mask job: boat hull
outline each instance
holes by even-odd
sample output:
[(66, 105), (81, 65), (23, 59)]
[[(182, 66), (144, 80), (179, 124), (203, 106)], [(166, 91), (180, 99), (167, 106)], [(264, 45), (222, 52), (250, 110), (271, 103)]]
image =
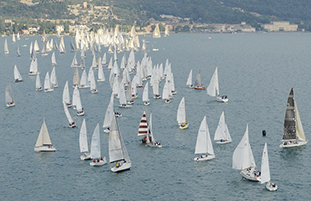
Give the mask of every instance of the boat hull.
[(84, 160), (90, 160), (91, 158), (91, 157), (90, 153), (85, 153), (79, 157), (81, 158), (79, 159)]
[(215, 155), (201, 155), (200, 157), (196, 157), (195, 156), (194, 161), (203, 161), (210, 160), (215, 158)]
[(194, 89), (199, 90), (205, 90), (207, 88), (203, 87), (196, 86), (195, 88), (194, 86)]
[(220, 140), (215, 142), (218, 144), (225, 144), (233, 142), (231, 141), (233, 140), (229, 141), (228, 140), (226, 141), (222, 141)]
[(267, 184), (265, 186), (268, 191), (276, 191), (278, 187), (277, 186), (277, 185), (272, 182), (267, 182)]
[(162, 146), (160, 143), (156, 142), (154, 143), (146, 143), (146, 146), (157, 148), (161, 148)]
[(228, 102), (228, 100), (227, 96), (223, 97), (225, 96), (216, 96), (215, 98), (217, 102), (221, 102), (226, 103)]
[(111, 166), (111, 171), (114, 172), (120, 172), (128, 170), (131, 168), (131, 163), (126, 163), (128, 162), (124, 163), (120, 163), (122, 164), (117, 167), (116, 165), (112, 167)]
[(298, 141), (293, 141), (289, 140), (291, 141), (283, 141), (281, 145), (280, 143), (280, 147), (283, 148), (288, 148), (301, 146), (306, 145), (308, 141), (302, 141), (296, 140)]
[(56, 150), (56, 148), (51, 145), (52, 146), (45, 146), (35, 147), (34, 150), (36, 152), (55, 152)]
[(242, 170), (241, 171), (240, 173), (242, 177), (248, 180), (258, 182), (260, 181), (260, 176), (257, 176), (255, 175), (256, 173), (258, 171), (253, 168), (247, 168)]
[(98, 160), (100, 161), (95, 160), (90, 163), (91, 166), (96, 167), (102, 166), (106, 164), (107, 162), (105, 159), (103, 160)]
[(188, 127), (188, 123), (184, 124), (179, 125), (179, 129), (184, 130), (182, 129), (187, 129)]

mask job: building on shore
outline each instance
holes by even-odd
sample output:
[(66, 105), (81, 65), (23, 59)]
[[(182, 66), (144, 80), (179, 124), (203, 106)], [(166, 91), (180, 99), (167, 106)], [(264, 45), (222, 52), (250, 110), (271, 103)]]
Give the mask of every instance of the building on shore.
[(274, 21), (270, 24), (263, 24), (262, 26), (264, 29), (265, 30), (269, 32), (282, 31), (290, 32), (295, 31), (299, 30), (298, 29), (298, 25), (296, 24), (291, 24), (287, 21)]

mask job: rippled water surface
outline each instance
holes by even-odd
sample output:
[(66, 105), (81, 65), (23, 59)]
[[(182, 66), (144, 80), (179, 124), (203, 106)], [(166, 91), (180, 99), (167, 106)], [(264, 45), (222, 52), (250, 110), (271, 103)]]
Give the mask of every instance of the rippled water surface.
[[(1, 118), (0, 163), (1, 175), (0, 190), (1, 200), (230, 200), (309, 200), (311, 183), (310, 174), (310, 143), (303, 147), (288, 149), (279, 148), (287, 98), (290, 88), (294, 86), (297, 103), (307, 139), (311, 139), (310, 79), (311, 69), (311, 33), (257, 33), (248, 34), (173, 34), (169, 37), (156, 39), (146, 36), (140, 36), (151, 42), (147, 45), (150, 51), (154, 47), (159, 48), (158, 52), (149, 52), (154, 65), (162, 63), (168, 58), (172, 65), (177, 93), (170, 104), (151, 98), (151, 106), (144, 106), (141, 100), (142, 89), (138, 89), (139, 97), (131, 109), (120, 109), (115, 98), (115, 109), (124, 115), (117, 120), (132, 162), (131, 170), (117, 174), (111, 172), (108, 165), (96, 168), (90, 166), (88, 161), (81, 161), (79, 157), (78, 136), (83, 117), (77, 117), (71, 108), (70, 112), (79, 127), (72, 129), (68, 128), (61, 101), (63, 87), (67, 79), (71, 88), (74, 69), (69, 66), (74, 54), (69, 48), (69, 37), (65, 37), (67, 52), (63, 55), (56, 53), (57, 65), (56, 69), (59, 85), (52, 93), (35, 92), (35, 77), (28, 76), (30, 60), (29, 51), (30, 42), (36, 39), (40, 41), (39, 37), (22, 38), (15, 43), (7, 36), (10, 52), (7, 56), (0, 50), (0, 84), (3, 94), (3, 103), (0, 109)], [(244, 133), (248, 122), (250, 141), (257, 165), (260, 169), (262, 149), (266, 141), (268, 144), (271, 178), (279, 187), (278, 192), (267, 192), (262, 184), (242, 180), (238, 171), (231, 168), (232, 154)], [(216, 159), (205, 162), (194, 162), (194, 150), (198, 128), (205, 114), (212, 139), (222, 110), (224, 111), (233, 142), (224, 146), (213, 143)], [(89, 140), (97, 123), (102, 124), (110, 96), (109, 82), (97, 83), (99, 94), (93, 94), (87, 89), (80, 90), (88, 132)], [(190, 69), (193, 69), (193, 79), (200, 68), (203, 85), (208, 84), (216, 66), (218, 67), (221, 94), (227, 94), (230, 101), (226, 104), (217, 103), (203, 91), (188, 89), (185, 85)], [(159, 149), (145, 147), (136, 136), (139, 122), (144, 109), (148, 114), (153, 113), (153, 129), (155, 138), (164, 145)], [(41, 126), (43, 117), (45, 117), (51, 140), (57, 149), (56, 153), (35, 153), (33, 149)], [(16, 107), (6, 108), (4, 101), (4, 89), (7, 82), (13, 80), (13, 68), (16, 63), (25, 82), (12, 84)], [(188, 130), (179, 130), (176, 120), (177, 107), (182, 97), (186, 98), (186, 107), (189, 126)], [(46, 72), (52, 70), (51, 53), (44, 58), (38, 53), (38, 63), (42, 84)], [(101, 133), (102, 152), (108, 159), (108, 134)], [(87, 51), (86, 68), (91, 66), (92, 59), (91, 52)], [(22, 56), (18, 58), (15, 53), (17, 42), (20, 46)], [(143, 53), (136, 53), (136, 58), (141, 61)], [(267, 130), (267, 137), (262, 137), (262, 130)], [(4, 45), (4, 38), (0, 38), (0, 47)], [(105, 75), (107, 81), (109, 73), (105, 67)], [(108, 48), (102, 48), (101, 57)], [(162, 92), (164, 80), (159, 85)], [(119, 53), (119, 62), (124, 53)], [(113, 55), (108, 54), (107, 60)], [(54, 40), (59, 41), (55, 36)]]

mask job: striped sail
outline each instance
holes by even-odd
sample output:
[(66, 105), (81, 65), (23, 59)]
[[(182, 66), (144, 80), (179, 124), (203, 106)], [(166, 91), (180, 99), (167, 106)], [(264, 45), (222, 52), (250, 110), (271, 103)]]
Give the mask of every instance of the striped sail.
[(137, 136), (146, 136), (148, 132), (148, 124), (146, 114), (146, 112), (144, 111), (139, 125), (138, 132)]

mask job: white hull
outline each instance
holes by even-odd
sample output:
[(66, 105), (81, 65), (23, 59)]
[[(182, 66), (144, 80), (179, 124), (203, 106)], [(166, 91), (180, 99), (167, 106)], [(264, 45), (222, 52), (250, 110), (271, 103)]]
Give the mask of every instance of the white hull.
[(291, 141), (283, 141), (281, 145), (280, 143), (280, 147), (283, 148), (287, 148), (301, 146), (306, 145), (308, 141), (293, 141), (289, 140)]
[(7, 103), (6, 105), (7, 107), (11, 107), (15, 106), (15, 102), (11, 103)]
[(146, 143), (146, 146), (158, 148), (161, 148), (162, 146), (160, 143), (156, 142), (154, 143)]
[(44, 92), (53, 92), (55, 90), (53, 89), (44, 89)]
[(98, 167), (103, 165), (107, 163), (106, 159), (105, 158), (102, 160), (94, 160), (89, 164), (94, 167)]
[(75, 122), (71, 122), (73, 123), (69, 124), (69, 127), (72, 128), (76, 127), (76, 126)]
[(278, 187), (277, 186), (275, 183), (271, 182), (267, 182), (267, 184), (265, 186), (267, 190), (272, 191), (276, 191)]
[(105, 133), (110, 133), (110, 129), (107, 128), (102, 131)]
[[(122, 163), (120, 164), (121, 163), (116, 163), (115, 166), (111, 167), (111, 171), (114, 172), (119, 172), (123, 171), (128, 170), (131, 168), (131, 163), (129, 163), (125, 162), (127, 163)], [(118, 167), (117, 164), (119, 164), (119, 165)]]
[(36, 88), (36, 91), (40, 91), (44, 88), (41, 87), (40, 88)]
[(77, 112), (78, 117), (79, 116), (83, 116), (84, 115), (84, 111), (80, 111), (82, 112)]
[(79, 157), (81, 158), (79, 159), (84, 160), (90, 160), (91, 158), (91, 157), (90, 153), (85, 153)]
[(258, 172), (252, 168), (251, 169), (247, 168), (242, 170), (241, 170), (240, 174), (243, 175), (241, 176), (248, 180), (258, 182), (260, 181), (260, 176), (256, 176), (255, 173), (256, 172)]
[(233, 142), (231, 141), (233, 140), (228, 141), (230, 140), (219, 140), (221, 141), (216, 141), (217, 144), (225, 144)]
[(24, 80), (22, 79), (15, 79), (15, 82), (22, 82)]
[(119, 105), (120, 108), (131, 108), (133, 106), (131, 105)]
[(163, 102), (168, 103), (172, 102), (171, 101), (170, 99), (167, 99)]
[(196, 157), (195, 156), (194, 161), (203, 161), (210, 160), (215, 158), (215, 155), (201, 155), (200, 157)]
[(56, 148), (51, 145), (52, 146), (45, 146), (35, 147), (34, 150), (36, 152), (55, 152), (56, 150)]
[(91, 90), (92, 95), (93, 94), (98, 93), (98, 90), (96, 88), (95, 90)]
[(222, 102), (227, 103), (228, 101), (228, 100), (227, 96), (216, 96), (215, 98), (217, 102)]
[(179, 129), (184, 130), (182, 129), (187, 129), (188, 127), (188, 123), (183, 124), (179, 125)]
[(37, 72), (29, 72), (29, 75), (32, 76), (33, 76), (37, 75)]
[(146, 106), (150, 105), (150, 104), (149, 100), (148, 102), (144, 102), (145, 107)]

